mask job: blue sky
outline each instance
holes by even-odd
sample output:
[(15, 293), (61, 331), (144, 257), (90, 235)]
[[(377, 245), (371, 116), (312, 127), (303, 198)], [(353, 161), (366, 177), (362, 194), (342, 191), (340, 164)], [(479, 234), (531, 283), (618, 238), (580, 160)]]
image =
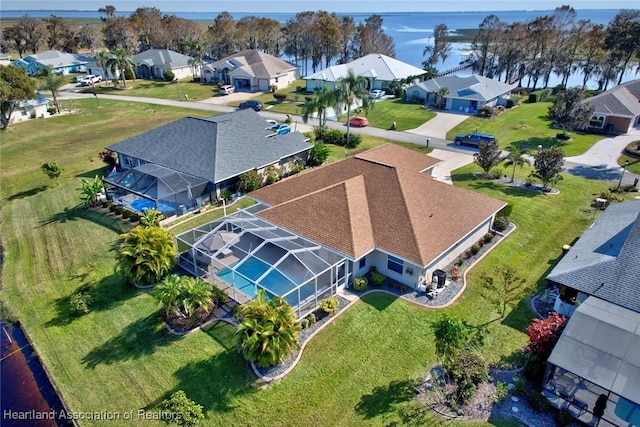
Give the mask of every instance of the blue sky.
[(567, 3), (577, 9), (636, 9), (640, 6), (638, 0), (618, 0), (606, 1), (580, 0), (574, 1), (524, 0), (495, 0), (475, 1), (461, 0), (454, 1), (438, 0), (415, 0), (411, 1), (367, 0), (336, 1), (332, 0), (319, 1), (311, 0), (284, 1), (270, 0), (234, 0), (229, 2), (206, 0), (143, 0), (139, 1), (123, 0), (103, 0), (99, 1), (85, 0), (80, 1), (76, 0), (0, 0), (0, 9), (7, 10), (89, 10), (94, 11), (106, 5), (114, 5), (118, 11), (131, 11), (143, 6), (159, 8), (162, 12), (217, 12), (225, 10), (231, 12), (253, 12), (258, 13), (297, 12), (309, 10), (326, 10), (334, 12), (372, 12), (437, 11), (487, 11), (510, 10), (550, 10)]

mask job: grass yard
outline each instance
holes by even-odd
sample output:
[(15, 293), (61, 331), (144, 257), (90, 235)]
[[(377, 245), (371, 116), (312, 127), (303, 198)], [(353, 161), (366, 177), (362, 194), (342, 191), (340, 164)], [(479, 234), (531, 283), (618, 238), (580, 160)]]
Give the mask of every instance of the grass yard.
[[(398, 132), (416, 128), (435, 117), (436, 113), (432, 111), (426, 110), (420, 104), (410, 103), (400, 99), (390, 99), (375, 102), (374, 106), (365, 114), (364, 112), (356, 113), (352, 115), (362, 115), (367, 117), (371, 126), (386, 129), (390, 129), (393, 122), (396, 122)], [(346, 121), (346, 115), (342, 118)]]
[(447, 134), (447, 140), (453, 140), (456, 134), (463, 134), (476, 131), (495, 135), (499, 145), (504, 148), (512, 144), (535, 151), (540, 144), (546, 149), (552, 146), (560, 146), (564, 151), (566, 156), (575, 156), (584, 153), (603, 136), (568, 132), (573, 140), (566, 142), (555, 140), (555, 135), (562, 130), (553, 128), (547, 117), (548, 108), (552, 104), (548, 102), (526, 103), (521, 102), (518, 107), (506, 111), (495, 119), (490, 119), (471, 117), (452, 129)]
[[(118, 89), (110, 82), (103, 82), (95, 86), (98, 94), (108, 94), (128, 96), (158, 98), (163, 99), (182, 101), (186, 99), (185, 94), (189, 101), (201, 101), (217, 95), (217, 91), (212, 91), (217, 86), (207, 83), (193, 82), (191, 78), (187, 78), (180, 81), (148, 80), (143, 79), (131, 80), (126, 80), (127, 89), (123, 91), (120, 85)], [(80, 92), (91, 93), (92, 91), (91, 87), (86, 87)]]
[[(355, 304), (318, 336), (307, 347), (299, 365), (279, 383), (265, 389), (252, 386), (253, 377), (232, 344), (233, 328), (217, 323), (207, 330), (176, 339), (165, 331), (156, 302), (146, 293), (129, 288), (114, 273), (112, 243), (127, 226), (79, 207), (78, 188), (82, 177), (92, 177), (103, 170), (96, 155), (104, 146), (186, 115), (202, 112), (165, 108), (164, 113), (147, 113), (148, 106), (132, 103), (103, 101), (99, 110), (89, 100), (73, 101), (83, 114), (26, 122), (15, 126), (1, 139), (2, 214), (4, 258), (0, 296), (28, 331), (72, 411), (155, 411), (162, 400), (178, 389), (185, 389), (187, 396), (203, 406), (207, 417), (203, 425), (343, 426), (347, 425), (382, 426), (407, 424), (402, 412), (414, 396), (407, 381), (424, 375), (426, 369), (436, 361), (430, 324), (445, 312), (460, 315), (473, 325), (486, 325), (489, 333), (483, 351), (489, 362), (512, 361), (527, 340), (523, 330), (533, 317), (524, 300), (502, 320), (480, 295), (479, 274), (494, 271), (496, 264), (514, 264), (529, 286), (521, 294), (528, 297), (560, 255), (562, 245), (574, 241), (598, 214), (589, 206), (598, 192), (606, 189), (607, 184), (569, 176), (557, 184), (561, 195), (540, 195), (476, 179), (477, 165), (468, 165), (452, 175), (457, 185), (511, 202), (518, 229), (471, 271), (466, 293), (447, 310), (426, 310), (384, 294), (374, 294)], [(70, 313), (67, 299), (79, 289), (88, 290), (95, 300), (90, 314), (77, 317)], [(43, 161), (57, 161), (65, 170), (58, 186), (51, 184), (38, 168)], [(82, 421), (83, 426), (127, 426), (131, 421)], [(512, 422), (497, 420), (486, 423), (446, 424), (465, 426), (512, 426)], [(163, 426), (163, 422), (150, 420), (144, 425)], [(424, 425), (439, 425), (438, 421), (429, 418)], [(366, 139), (362, 145), (383, 143)], [(525, 169), (517, 172), (523, 176), (529, 172)]]

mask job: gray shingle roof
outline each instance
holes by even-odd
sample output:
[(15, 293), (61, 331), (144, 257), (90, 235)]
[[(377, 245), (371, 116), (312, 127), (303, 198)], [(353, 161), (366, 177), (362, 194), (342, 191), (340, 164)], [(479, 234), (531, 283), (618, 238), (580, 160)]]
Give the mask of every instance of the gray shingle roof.
[(236, 176), (246, 171), (268, 165), (287, 157), (310, 149), (311, 145), (305, 136), (298, 132), (268, 137), (274, 133), (267, 129), (267, 123), (252, 108), (203, 119), (187, 117), (108, 146), (110, 150), (178, 171), (186, 173), (217, 183)]
[[(476, 74), (464, 77), (458, 76), (447, 76), (439, 77), (425, 81), (415, 85), (430, 93), (436, 93), (442, 88), (446, 87), (449, 91), (445, 98), (463, 99), (481, 101), (488, 101), (511, 91), (518, 84), (508, 84), (482, 76)], [(408, 87), (407, 92), (411, 92), (411, 87)]]
[(600, 113), (601, 114), (625, 117), (634, 117), (640, 114), (640, 79), (622, 84), (615, 87), (591, 98), (586, 99), (584, 102), (590, 105), (594, 108), (594, 114)]
[(190, 66), (189, 60), (193, 59), (189, 56), (167, 49), (150, 49), (133, 56), (133, 60), (138, 65), (143, 63), (165, 69), (173, 69), (182, 68)]
[(249, 74), (255, 77), (274, 77), (296, 69), (296, 66), (289, 63), (277, 57), (261, 52), (254, 50), (243, 50), (243, 51), (235, 53), (212, 63), (210, 67), (217, 68), (223, 67), (231, 63), (233, 69), (243, 69)]
[(547, 277), (549, 281), (561, 284), (640, 313), (640, 240), (640, 201), (612, 204), (580, 238), (577, 242), (558, 263)]

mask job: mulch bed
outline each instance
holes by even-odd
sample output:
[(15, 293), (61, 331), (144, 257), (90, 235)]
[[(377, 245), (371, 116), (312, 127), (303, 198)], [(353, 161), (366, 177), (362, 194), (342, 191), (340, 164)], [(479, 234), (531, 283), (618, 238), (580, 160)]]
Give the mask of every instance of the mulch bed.
[(163, 317), (168, 327), (173, 331), (179, 333), (185, 333), (202, 325), (213, 316), (214, 305), (210, 306), (208, 313), (204, 308), (198, 308), (191, 317), (183, 317), (172, 310)]

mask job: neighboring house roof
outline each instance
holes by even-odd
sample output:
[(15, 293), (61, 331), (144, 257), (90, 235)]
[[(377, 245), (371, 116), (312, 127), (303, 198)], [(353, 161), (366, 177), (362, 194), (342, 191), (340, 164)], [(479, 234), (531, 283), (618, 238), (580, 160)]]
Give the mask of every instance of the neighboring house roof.
[(30, 99), (19, 101), (18, 104), (19, 107), (25, 107), (29, 106), (34, 107), (45, 105), (52, 101), (37, 91), (37, 95), (36, 99)]
[(549, 357), (548, 362), (570, 371), (578, 376), (634, 402), (640, 402), (640, 313), (632, 311), (594, 297), (588, 297), (575, 311)]
[[(504, 202), (436, 181), (431, 176), (417, 172), (438, 161), (393, 144), (389, 144), (344, 160), (254, 191), (249, 195), (271, 206), (257, 214), (261, 217), (334, 249), (356, 260), (376, 248), (424, 266), (453, 246), (504, 206)], [(409, 162), (407, 167), (400, 163), (389, 165), (391, 161), (409, 158), (424, 157), (424, 161)], [(385, 161), (378, 160), (383, 152)]]
[(133, 56), (133, 60), (138, 66), (145, 64), (149, 66), (153, 66), (164, 69), (175, 69), (189, 67), (192, 57), (167, 49), (150, 49)]
[(277, 57), (261, 52), (254, 50), (245, 50), (231, 55), (214, 62), (208, 66), (217, 69), (226, 67), (233, 70), (231, 74), (237, 70), (243, 70), (245, 73), (254, 77), (275, 77), (279, 75), (287, 73), (296, 69), (297, 67)]
[(594, 114), (602, 114), (614, 116), (627, 117), (632, 118), (640, 115), (640, 79), (619, 85), (600, 94), (582, 101), (594, 107)]
[(275, 133), (267, 128), (265, 121), (253, 109), (246, 109), (203, 119), (187, 117), (106, 147), (113, 151), (205, 179), (214, 183), (218, 183), (247, 171), (268, 165), (290, 156), (310, 149), (311, 145), (305, 136), (298, 132), (267, 137)]
[(635, 311), (640, 313), (640, 231), (640, 201), (611, 204), (558, 263), (547, 277), (547, 280), (566, 286)]
[(15, 64), (25, 67), (30, 64), (35, 62), (43, 66), (50, 66), (53, 68), (57, 68), (78, 65), (86, 64), (91, 61), (90, 57), (85, 55), (68, 53), (55, 50), (49, 50), (40, 53), (29, 55), (21, 59), (14, 61)]
[(474, 74), (474, 75), (462, 77), (460, 76), (444, 76), (428, 80), (407, 88), (408, 94), (413, 88), (418, 87), (429, 93), (436, 93), (443, 88), (447, 88), (449, 92), (444, 98), (463, 99), (481, 101), (488, 101), (509, 92), (517, 86), (517, 83), (512, 84), (508, 84), (482, 76)]
[(356, 76), (372, 77), (377, 80), (390, 81), (405, 79), (409, 77), (422, 75), (426, 73), (424, 69), (419, 68), (382, 54), (370, 54), (345, 64), (334, 65), (304, 78), (310, 80), (323, 80), (329, 82), (335, 82), (342, 78), (347, 76), (349, 69), (353, 70)]

